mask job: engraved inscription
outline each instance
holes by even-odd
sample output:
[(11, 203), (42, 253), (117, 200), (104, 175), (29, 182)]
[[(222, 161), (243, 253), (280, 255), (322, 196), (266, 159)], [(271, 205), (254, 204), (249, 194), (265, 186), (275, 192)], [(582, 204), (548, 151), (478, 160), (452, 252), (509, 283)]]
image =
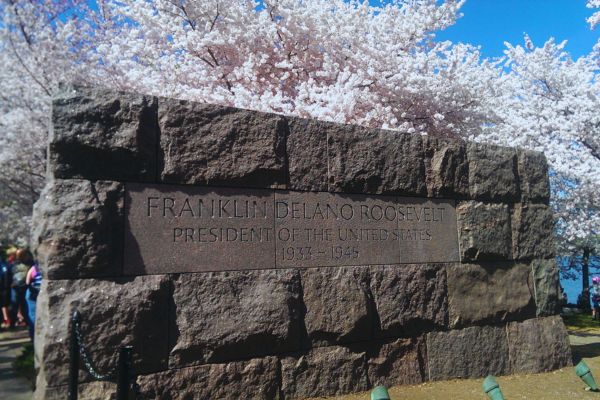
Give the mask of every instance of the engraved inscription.
[(425, 262), (459, 262), (454, 201), (389, 196), (353, 195), (313, 192), (158, 185), (126, 184), (127, 230), (125, 240), (125, 274), (131, 275), (155, 273), (326, 266), (390, 264)]
[(456, 219), (453, 203), (447, 201), (391, 197), (385, 196), (345, 195), (326, 193), (275, 192), (275, 202), (276, 262), (278, 267), (301, 267), (347, 265), (392, 264), (418, 262), (441, 262), (458, 261)]
[(399, 249), (396, 239), (397, 229), (395, 198), (382, 196), (374, 197), (355, 195), (350, 196), (324, 193), (275, 192), (276, 263), (278, 267), (289, 267), (378, 264), (399, 262)]
[(245, 190), (221, 188), (126, 184), (127, 222), (129, 226), (125, 239), (125, 274), (206, 271), (273, 268), (273, 254), (275, 250), (273, 227), (273, 192), (266, 190)]
[(398, 219), (399, 241), (401, 257), (411, 263), (428, 262), (451, 262), (460, 260), (458, 250), (456, 217), (454, 200), (422, 199), (398, 197)]

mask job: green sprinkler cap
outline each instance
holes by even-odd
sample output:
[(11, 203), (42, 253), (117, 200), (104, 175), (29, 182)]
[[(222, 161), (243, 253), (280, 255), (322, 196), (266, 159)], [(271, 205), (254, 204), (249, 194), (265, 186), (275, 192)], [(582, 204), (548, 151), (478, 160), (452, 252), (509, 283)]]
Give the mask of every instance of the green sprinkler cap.
[(505, 400), (503, 396), (502, 392), (494, 376), (489, 375), (484, 379), (482, 387), (484, 391), (487, 395), (489, 399), (494, 400)]
[(586, 363), (582, 359), (575, 368), (576, 375), (581, 378), (591, 391), (599, 391), (598, 387), (594, 379), (590, 369)]
[(387, 390), (384, 386), (376, 386), (371, 393), (371, 400), (390, 400), (390, 398), (389, 394)]

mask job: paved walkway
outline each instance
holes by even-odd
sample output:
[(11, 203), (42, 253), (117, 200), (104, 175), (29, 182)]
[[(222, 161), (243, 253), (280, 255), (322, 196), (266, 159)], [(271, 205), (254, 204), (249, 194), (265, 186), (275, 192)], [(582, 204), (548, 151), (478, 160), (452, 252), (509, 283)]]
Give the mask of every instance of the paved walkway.
[(5, 400), (30, 400), (32, 397), (31, 385), (28, 380), (15, 374), (12, 364), (16, 357), (20, 355), (22, 351), (23, 345), (29, 341), (28, 333), (26, 329), (25, 330), (7, 331), (0, 332), (0, 399)]

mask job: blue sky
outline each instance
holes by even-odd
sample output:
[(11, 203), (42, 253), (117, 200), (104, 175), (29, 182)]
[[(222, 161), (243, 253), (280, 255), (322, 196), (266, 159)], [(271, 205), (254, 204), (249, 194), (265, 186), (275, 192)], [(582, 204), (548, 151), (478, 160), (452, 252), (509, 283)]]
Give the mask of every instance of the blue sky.
[[(600, 26), (591, 31), (585, 19), (594, 12), (586, 7), (586, 0), (468, 0), (462, 9), (463, 16), (456, 24), (438, 35), (438, 38), (455, 42), (463, 42), (481, 46), (483, 55), (487, 57), (503, 56), (504, 41), (516, 44), (523, 44), (523, 34), (527, 32), (537, 46), (541, 46), (548, 38), (553, 37), (558, 41), (568, 40), (567, 49), (575, 58), (588, 53), (600, 37)], [(372, 4), (380, 4), (382, 0), (370, 0)]]
[[(528, 33), (538, 47), (551, 37), (554, 37), (557, 41), (568, 40), (567, 50), (576, 58), (583, 55), (588, 54), (600, 37), (600, 26), (593, 32), (589, 27), (586, 20), (594, 11), (586, 7), (586, 0), (467, 0), (462, 9), (463, 17), (459, 19), (455, 25), (438, 34), (438, 39), (468, 43), (481, 46), (483, 57), (495, 57), (503, 55), (505, 41), (515, 44), (523, 44), (524, 33)], [(369, 0), (372, 5), (380, 5), (390, 0)], [(91, 4), (95, 4), (95, 0), (87, 0)]]

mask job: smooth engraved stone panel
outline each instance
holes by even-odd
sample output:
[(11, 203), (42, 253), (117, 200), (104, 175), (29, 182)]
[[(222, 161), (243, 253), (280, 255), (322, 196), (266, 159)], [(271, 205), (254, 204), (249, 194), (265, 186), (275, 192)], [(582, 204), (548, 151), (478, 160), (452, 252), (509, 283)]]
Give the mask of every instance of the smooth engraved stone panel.
[(275, 268), (275, 250), (272, 190), (241, 189), (164, 185), (126, 184), (126, 225), (124, 267), (124, 275), (131, 275), (173, 272), (192, 272)]
[(129, 182), (125, 187), (125, 211), (126, 215), (124, 269), (125, 275), (281, 268), (326, 267), (416, 263), (457, 262), (459, 258), (455, 206), (453, 201), (390, 196), (234, 188), (134, 184)]
[(460, 262), (457, 232), (457, 221), (454, 200), (422, 199), (418, 198), (398, 197), (398, 223), (400, 251), (400, 263)]
[(397, 214), (395, 197), (333, 194), (329, 193), (294, 192), (276, 191), (275, 196), (275, 231), (277, 255), (277, 267), (304, 267), (350, 265), (392, 264), (399, 260), (399, 250), (397, 232)]

